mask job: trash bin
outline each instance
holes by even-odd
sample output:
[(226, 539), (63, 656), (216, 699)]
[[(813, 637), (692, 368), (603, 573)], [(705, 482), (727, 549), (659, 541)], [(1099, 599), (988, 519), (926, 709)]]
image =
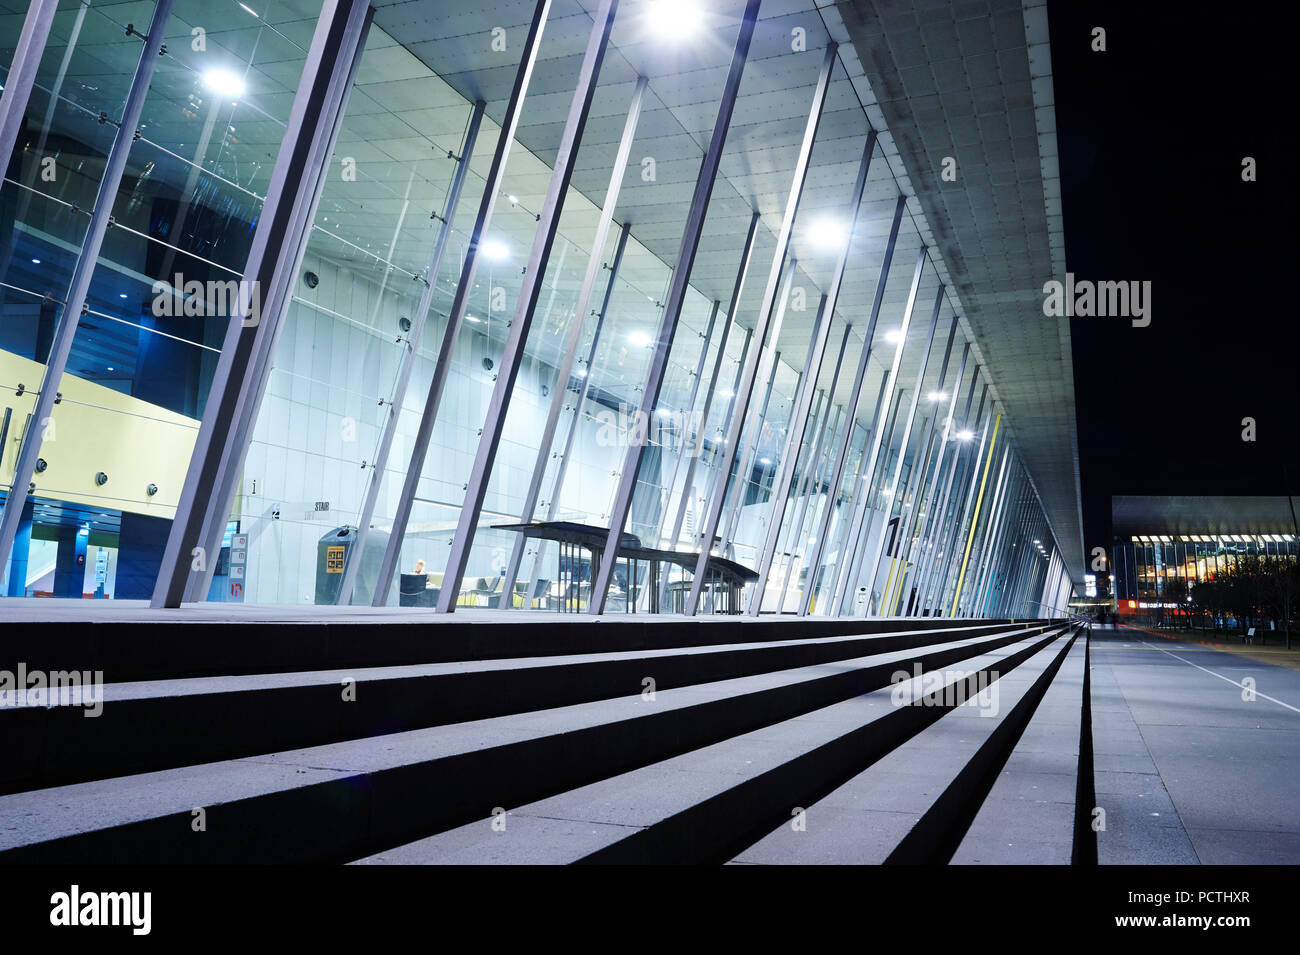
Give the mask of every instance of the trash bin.
[(356, 527), (346, 525), (329, 531), (319, 539), (317, 551), (315, 593), (315, 605), (332, 605), (337, 603), (348, 553), (356, 546)]
[(869, 596), (870, 594), (869, 588), (865, 586), (861, 586), (857, 588), (855, 596), (855, 614), (858, 616), (865, 616), (868, 611)]

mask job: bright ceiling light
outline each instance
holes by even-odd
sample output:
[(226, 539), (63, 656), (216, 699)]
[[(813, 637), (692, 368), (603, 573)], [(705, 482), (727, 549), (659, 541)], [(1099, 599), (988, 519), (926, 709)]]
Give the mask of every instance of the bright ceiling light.
[(637, 347), (646, 347), (650, 345), (652, 340), (651, 336), (647, 332), (641, 331), (634, 331), (628, 335), (628, 339), (631, 344)]
[(506, 259), (509, 255), (509, 249), (504, 243), (498, 240), (488, 240), (482, 243), (481, 249), (482, 253), (490, 260), (498, 261)]
[(765, 466), (770, 465), (772, 462), (770, 458), (765, 457), (761, 458), (759, 463)]
[(808, 232), (809, 239), (819, 247), (829, 249), (838, 249), (843, 247), (848, 239), (848, 230), (842, 222), (828, 217), (817, 221), (811, 226)]
[(725, 398), (730, 398), (734, 397), (735, 392), (730, 389), (724, 389), (719, 392), (719, 396)]
[(928, 394), (929, 400), (933, 402), (941, 401), (947, 397), (945, 393), (941, 391), (934, 391)]
[(681, 40), (691, 35), (700, 27), (701, 15), (695, 4), (689, 0), (652, 0), (646, 11), (646, 21), (651, 31), (662, 37)]
[(481, 319), (472, 315), (467, 314), (465, 319), (469, 322), (474, 323), (481, 323), (482, 321)]
[(884, 334), (884, 337), (887, 342), (896, 343), (902, 340), (903, 335), (901, 329), (891, 329)]
[(962, 430), (957, 432), (956, 436), (959, 440), (968, 441), (974, 437), (973, 432), (969, 430)]
[(245, 88), (244, 80), (238, 75), (228, 70), (214, 67), (203, 74), (203, 81), (208, 88), (219, 95), (225, 97), (237, 98), (243, 95)]

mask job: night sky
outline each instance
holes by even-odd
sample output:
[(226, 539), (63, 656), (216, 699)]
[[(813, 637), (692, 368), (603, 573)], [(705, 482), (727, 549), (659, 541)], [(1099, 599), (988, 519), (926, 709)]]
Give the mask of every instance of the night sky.
[[(1275, 6), (1242, 2), (1205, 6), (1183, 3), (1058, 3), (1049, 2), (1067, 265), (1078, 279), (1152, 281), (1151, 325), (1139, 329), (1123, 318), (1074, 318), (1072, 331), (1086, 549), (1109, 545), (1110, 496), (1117, 494), (1300, 494), (1300, 395), (1298, 313), (1294, 296), (1296, 188), (1293, 87), (1300, 52), (1283, 46), (1290, 34)], [(1257, 420), (1257, 442), (1243, 442), (1241, 421), (1247, 415)], [(1242, 158), (1257, 159), (1257, 182), (1242, 182)], [(1091, 50), (1093, 27), (1106, 28), (1107, 52)]]

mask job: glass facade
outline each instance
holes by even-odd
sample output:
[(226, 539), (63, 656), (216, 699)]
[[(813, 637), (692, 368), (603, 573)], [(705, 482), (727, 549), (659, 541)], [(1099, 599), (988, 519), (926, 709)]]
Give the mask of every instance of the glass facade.
[[(1040, 617), (1063, 609), (1067, 583), (1051, 531), (969, 339), (959, 304), (869, 121), (859, 82), (862, 69), (837, 51), (816, 4), (788, 3), (760, 12), (746, 36), (746, 4), (715, 0), (689, 42), (667, 42), (652, 31), (654, 0), (620, 3), (598, 75), (585, 57), (600, 15), (597, 2), (555, 9), (536, 43), (531, 4), (511, 7), (517, 23), (465, 25), (447, 5), (420, 3), (418, 24), (383, 9), (369, 25), (303, 234), (280, 234), (264, 213), (310, 128), (295, 112), (318, 71), (347, 71), (350, 61), (322, 62), (332, 4), (279, 0), (256, 12), (242, 2), (175, 0), (136, 129), (119, 129), (153, 3), (61, 2), (4, 176), (0, 235), (0, 485), (7, 496), (31, 484), (7, 542), (6, 595), (147, 599), (198, 543), (172, 524), (183, 495), (224, 530), (219, 554), (183, 562), (197, 600), (589, 611), (601, 561), (614, 561), (604, 612), (683, 612), (699, 567), (706, 567), (700, 612)], [(258, 241), (270, 242), (289, 290), (276, 316), (266, 366), (230, 351), (232, 312), (196, 308), (242, 280)], [(230, 495), (191, 490), (191, 456), (202, 427), (229, 428), (218, 417), (222, 363), (258, 376)], [(57, 381), (44, 381), (70, 287), (87, 250), (93, 210), (111, 203), (111, 220), (95, 258), (67, 364)], [(12, 59), (26, 4), (1, 4), (0, 60)], [(1137, 559), (1134, 587), (1155, 587), (1166, 560)], [(49, 422), (32, 423), (36, 395), (54, 388), (60, 396)], [(604, 552), (612, 516), (627, 513), (618, 553)], [(109, 156), (126, 149), (126, 171), (102, 191)], [(683, 262), (684, 224), (699, 218), (698, 248)], [(589, 109), (573, 109), (574, 91), (593, 78)], [(503, 408), (493, 396), (502, 374), (516, 371)], [(635, 480), (623, 488), (629, 447), (640, 447)], [(730, 116), (720, 154), (708, 155), (721, 116)], [(680, 267), (686, 291), (670, 314), (670, 289)], [(37, 448), (33, 473), (19, 473), (21, 450)], [(557, 195), (555, 168), (566, 156), (572, 173)], [(647, 405), (655, 362), (663, 362), (658, 395)], [(519, 310), (536, 268), (536, 306)], [(515, 353), (510, 329), (531, 319)], [(482, 502), (466, 501), (467, 488), (483, 485)], [(554, 241), (537, 239), (555, 215)]]
[(1111, 578), (1117, 613), (1122, 617), (1141, 618), (1153, 624), (1223, 630), (1233, 630), (1260, 623), (1284, 629), (1279, 621), (1293, 608), (1279, 604), (1276, 597), (1290, 593), (1290, 585), (1279, 574), (1293, 575), (1300, 555), (1300, 539), (1286, 534), (1214, 534), (1204, 535), (1136, 535), (1114, 541)]

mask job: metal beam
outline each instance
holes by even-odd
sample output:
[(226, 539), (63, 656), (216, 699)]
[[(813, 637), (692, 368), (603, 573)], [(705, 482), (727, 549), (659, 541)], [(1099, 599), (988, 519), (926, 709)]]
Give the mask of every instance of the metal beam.
[[(678, 544), (685, 516), (694, 484), (694, 478), (703, 449), (703, 441), (717, 388), (717, 383), (726, 357), (725, 352), (732, 327), (736, 327), (735, 318), (750, 266), (760, 214), (753, 212), (726, 315), (726, 327), (713, 368), (695, 440), (698, 451), (692, 455), (687, 467), (669, 546), (674, 549)], [(663, 582), (664, 596), (667, 592), (668, 579), (666, 575)], [(661, 596), (661, 607), (666, 602)]]
[[(0, 569), (8, 561), (29, 495), (43, 438), (56, 404), (62, 399), (58, 391), (68, 361), (107, 229), (111, 226), (113, 207), (124, 173), (173, 5), (173, 0), (158, 0), (141, 50), (114, 139), (107, 156), (95, 203), (49, 352), (35, 405), (23, 434), (12, 480), (0, 519)], [(54, 11), (43, 4), (30, 8), (11, 68), (18, 72), (0, 102), (6, 104), (0, 116), (0, 146), (7, 146), (2, 161), (8, 164), (39, 64)]]
[[(438, 613), (453, 613), (469, 557), (516, 382), (575, 165), (618, 7), (618, 0), (601, 0), (593, 25), (561, 139), (535, 237), (488, 408), (446, 568), (437, 606)], [(507, 574), (502, 588), (501, 603), (512, 603), (519, 556), (512, 554), (513, 574)], [(587, 275), (593, 279), (599, 252), (593, 247)], [(535, 506), (539, 476), (531, 487), (531, 506)], [(614, 207), (608, 204), (609, 218), (601, 216), (606, 234)], [(614, 174), (621, 179), (626, 159)], [(632, 141), (628, 135), (625, 149), (630, 150)], [(576, 315), (572, 323), (581, 324)], [(621, 146), (620, 156), (627, 155)]]
[[(31, 0), (24, 20), (4, 83), (3, 96), (0, 96), (0, 157), (7, 168), (13, 153), (47, 43), (53, 20), (59, 5), (58, 0)], [(170, 6), (160, 21), (156, 9), (153, 22), (162, 25), (170, 11)], [(110, 202), (116, 195), (115, 191), (109, 195)], [(129, 126), (134, 133), (135, 123)]]
[[(546, 503), (548, 521), (556, 519), (566, 472), (572, 455), (572, 449), (582, 418), (582, 410), (590, 387), (592, 366), (621, 268), (624, 254), (630, 234), (630, 222), (625, 222), (620, 231), (612, 261), (609, 266), (609, 276), (585, 361), (585, 369), (580, 376), (580, 384), (572, 405), (573, 411), (563, 450), (559, 453), (559, 457), (549, 499)], [(527, 593), (531, 594), (536, 591), (547, 543), (546, 539), (539, 539), (528, 586)]]
[[(773, 368), (781, 327), (781, 314), (774, 310), (783, 265), (788, 255), (793, 226), (800, 204), (823, 110), (828, 96), (838, 46), (832, 41), (827, 46), (814, 94), (793, 176), (782, 223), (778, 234), (766, 288), (754, 331), (756, 346), (747, 363), (736, 398), (736, 413), (731, 424), (719, 472), (721, 479), (717, 493), (709, 503), (703, 532), (700, 536), (700, 552), (684, 610), (686, 616), (693, 616), (698, 608), (711, 552), (711, 545), (718, 526), (727, 493), (730, 472), (738, 452), (754, 384), (769, 356)], [(738, 481), (747, 481), (748, 474), (738, 474)], [(771, 346), (764, 349), (770, 335)], [(743, 494), (743, 485), (737, 492)]]
[(955, 615), (960, 604), (961, 592), (968, 564), (971, 547), (973, 543), (983, 501), (990, 467), (1002, 416), (998, 413), (994, 422), (982, 476), (968, 535), (954, 596), (951, 615)]
[[(636, 82), (598, 221), (586, 270), (570, 324), (564, 352), (557, 367), (548, 415), (538, 442), (537, 453), (519, 520), (526, 523), (534, 519), (547, 462), (551, 455), (555, 432), (564, 404), (591, 299), (626, 171), (641, 111), (647, 79), (641, 75)], [(523, 535), (516, 535), (504, 574), (503, 594), (510, 592), (518, 573), (526, 541)], [(532, 582), (523, 600), (525, 609), (532, 601)], [(503, 600), (501, 609), (509, 609), (514, 601)]]
[(463, 139), (460, 155), (451, 182), (434, 251), (424, 277), (421, 297), (399, 369), (358, 522), (356, 541), (348, 550), (337, 604), (345, 605), (350, 602), (397, 428), (401, 411), (429, 315), (433, 296), (450, 236), (486, 105), (482, 99), (474, 104)]
[[(887, 430), (877, 430), (872, 439), (871, 449), (866, 466), (861, 472), (865, 483), (844, 542), (848, 550), (841, 548), (840, 570), (831, 608), (831, 615), (839, 615), (843, 608), (845, 593), (856, 575), (857, 551), (869, 505), (877, 467)], [(887, 377), (886, 394), (891, 394), (899, 376), (903, 354), (928, 251), (923, 244), (919, 251), (892, 363)], [(924, 352), (927, 358), (932, 341), (943, 290), (942, 285)], [(899, 453), (900, 463), (905, 456), (907, 440), (915, 407), (915, 397), (909, 414), (903, 443)], [(869, 588), (874, 584), (872, 579), (866, 584)]]
[[(659, 399), (670, 351), (685, 300), (691, 271), (694, 263), (754, 31), (761, 0), (747, 0), (740, 25), (711, 138), (699, 171), (684, 227), (682, 240), (657, 333), (654, 352), (642, 394), (641, 415), (653, 415)], [(602, 614), (618, 558), (619, 545), (631, 506), (643, 452), (642, 443), (631, 441), (626, 455), (614, 501), (603, 560), (594, 580), (587, 612), (592, 615)]]
[(453, 300), (426, 399), (413, 443), (411, 456), (394, 516), (393, 525), (379, 569), (373, 605), (384, 606), (398, 566), (402, 546), (441, 402), (452, 367), (456, 348), (473, 288), (484, 235), (491, 221), (500, 192), (508, 160), (551, 6), (551, 0), (538, 0), (521, 52), (521, 56), (477, 214), (468, 242), (456, 291)]
[[(242, 279), (240, 306), (230, 321), (155, 588), (151, 605), (176, 607), (182, 599), (201, 600), (206, 597), (258, 411), (271, 372), (272, 359), (310, 233), (373, 12), (363, 0), (334, 0), (323, 8), (307, 58)], [(261, 293), (260, 315), (250, 314), (253, 289)]]
[[(816, 590), (817, 576), (827, 543), (827, 538), (842, 483), (848, 452), (851, 445), (858, 407), (872, 349), (874, 335), (886, 288), (907, 198), (901, 194), (897, 198), (892, 223), (883, 258), (870, 314), (864, 333), (864, 338), (851, 394), (845, 406), (846, 428), (837, 452), (820, 527), (817, 533), (813, 555), (809, 562), (806, 583), (799, 605), (799, 616), (805, 616), (809, 612)], [(878, 418), (884, 394), (884, 381), (872, 416)]]

